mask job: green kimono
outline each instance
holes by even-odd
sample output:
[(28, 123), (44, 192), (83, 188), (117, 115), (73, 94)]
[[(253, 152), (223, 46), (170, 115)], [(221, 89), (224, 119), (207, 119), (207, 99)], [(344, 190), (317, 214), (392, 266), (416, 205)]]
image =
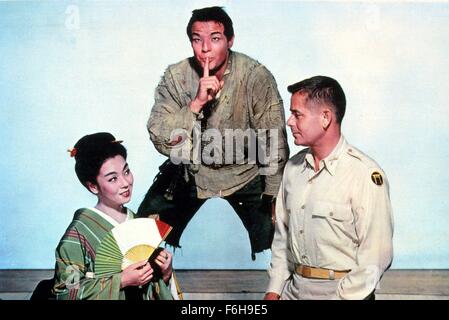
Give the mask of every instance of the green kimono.
[[(114, 227), (113, 222), (108, 216), (103, 215), (95, 209), (82, 208), (76, 211), (73, 219), (59, 243), (55, 253), (56, 261), (53, 292), (57, 299), (68, 300), (89, 299), (112, 300), (123, 300), (134, 299), (141, 300), (166, 299), (170, 300), (174, 297), (163, 280), (151, 281), (143, 287), (131, 287), (120, 289), (121, 273), (97, 277), (94, 270), (96, 251), (105, 235)], [(128, 209), (128, 219), (132, 219), (136, 216)]]

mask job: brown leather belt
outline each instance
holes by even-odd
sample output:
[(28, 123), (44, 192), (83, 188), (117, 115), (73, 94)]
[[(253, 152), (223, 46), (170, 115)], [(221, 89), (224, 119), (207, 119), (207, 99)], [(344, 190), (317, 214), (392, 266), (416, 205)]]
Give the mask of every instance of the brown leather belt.
[(320, 268), (311, 267), (298, 264), (295, 268), (296, 273), (306, 278), (324, 279), (331, 280), (339, 279), (345, 276), (350, 270), (338, 270), (340, 271), (335, 270)]

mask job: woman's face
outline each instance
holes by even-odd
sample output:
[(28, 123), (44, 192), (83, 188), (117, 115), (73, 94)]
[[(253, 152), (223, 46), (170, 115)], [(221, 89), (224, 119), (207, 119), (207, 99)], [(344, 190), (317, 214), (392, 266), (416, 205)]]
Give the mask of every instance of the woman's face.
[(101, 167), (97, 179), (97, 185), (90, 184), (89, 187), (93, 193), (98, 196), (99, 202), (109, 207), (116, 208), (120, 207), (127, 203), (131, 200), (133, 181), (133, 176), (125, 159), (120, 154), (114, 157), (106, 160)]

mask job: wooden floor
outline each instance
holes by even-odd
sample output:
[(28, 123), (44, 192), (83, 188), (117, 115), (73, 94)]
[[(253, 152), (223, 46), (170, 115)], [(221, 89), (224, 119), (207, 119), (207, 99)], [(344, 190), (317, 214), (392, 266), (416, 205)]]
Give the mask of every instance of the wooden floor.
[[(200, 299), (211, 300), (255, 300), (262, 299), (268, 280), (267, 271), (259, 270), (177, 270), (176, 274), (183, 291), (185, 300), (196, 300)], [(380, 282), (380, 289), (376, 291), (376, 299), (381, 300), (399, 299), (404, 300), (415, 300), (434, 299), (449, 300), (449, 270), (388, 270)], [(37, 283), (41, 280), (51, 278), (54, 270), (0, 270), (0, 299), (24, 300), (29, 298)]]

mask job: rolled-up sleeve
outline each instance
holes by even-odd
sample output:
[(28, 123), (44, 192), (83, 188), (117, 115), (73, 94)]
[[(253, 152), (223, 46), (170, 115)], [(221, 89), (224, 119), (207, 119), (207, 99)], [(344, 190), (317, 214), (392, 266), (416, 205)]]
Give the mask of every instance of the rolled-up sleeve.
[[(188, 143), (191, 139), (192, 133), (198, 115), (192, 112), (188, 104), (182, 99), (181, 88), (176, 85), (174, 78), (169, 68), (165, 73), (155, 90), (154, 98), (155, 102), (151, 111), (150, 117), (147, 123), (147, 127), (151, 140), (158, 151), (162, 154), (169, 156), (173, 150), (182, 146), (171, 146), (170, 143), (175, 136), (180, 135), (185, 135)], [(183, 142), (183, 147), (185, 147)]]

